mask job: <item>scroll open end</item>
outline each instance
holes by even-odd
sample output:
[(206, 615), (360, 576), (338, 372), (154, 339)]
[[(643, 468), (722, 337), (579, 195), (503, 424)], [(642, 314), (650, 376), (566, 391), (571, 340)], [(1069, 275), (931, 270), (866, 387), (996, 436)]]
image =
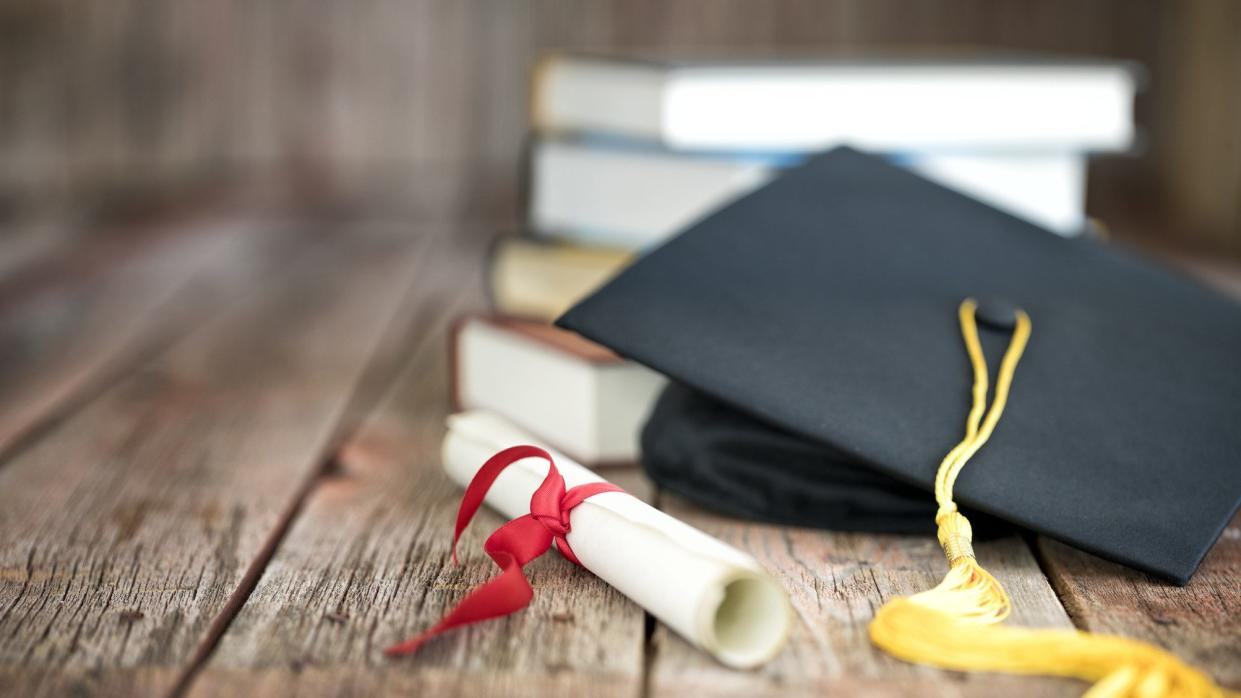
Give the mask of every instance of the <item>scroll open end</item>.
[(705, 632), (704, 647), (714, 647), (710, 651), (725, 665), (741, 668), (758, 666), (773, 658), (782, 647), (787, 637), (790, 617), (787, 597), (783, 589), (770, 576), (746, 574), (724, 584), (719, 602), (714, 605), (710, 626)]

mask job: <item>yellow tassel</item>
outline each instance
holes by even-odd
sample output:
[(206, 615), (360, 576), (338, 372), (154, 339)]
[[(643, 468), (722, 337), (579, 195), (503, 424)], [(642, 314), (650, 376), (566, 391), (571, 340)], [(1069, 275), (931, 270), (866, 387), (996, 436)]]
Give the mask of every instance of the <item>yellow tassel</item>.
[(1176, 656), (1151, 645), (1122, 637), (1067, 630), (1039, 630), (999, 625), (1010, 613), (1011, 603), (1000, 583), (976, 562), (972, 546), (972, 529), (968, 519), (959, 513), (952, 495), (954, 482), (966, 462), (988, 440), (1004, 409), (1015, 370), (1030, 335), (1031, 323), (1025, 312), (1018, 312), (1017, 325), (1001, 364), (993, 402), (987, 409), (988, 374), (976, 326), (974, 300), (964, 301), (958, 315), (974, 373), (973, 404), (967, 420), (965, 437), (944, 459), (937, 474), (936, 485), (938, 536), (950, 566), (947, 575), (937, 587), (906, 598), (894, 599), (880, 608), (868, 629), (872, 643), (901, 660), (963, 671), (990, 671), (1070, 677), (1092, 682), (1086, 698), (1222, 697), (1239, 695), (1221, 689), (1205, 674), (1181, 662)]
[(870, 627), (870, 637), (876, 645), (902, 660), (962, 671), (993, 671), (1017, 674), (1061, 676), (1095, 682), (1085, 695), (1091, 698), (1178, 696), (1220, 697), (1230, 695), (1215, 685), (1207, 675), (1183, 663), (1174, 655), (1145, 643), (1116, 636), (1100, 635), (1070, 630), (1043, 630), (963, 622), (950, 610), (927, 607), (912, 597), (893, 600), (880, 609)]

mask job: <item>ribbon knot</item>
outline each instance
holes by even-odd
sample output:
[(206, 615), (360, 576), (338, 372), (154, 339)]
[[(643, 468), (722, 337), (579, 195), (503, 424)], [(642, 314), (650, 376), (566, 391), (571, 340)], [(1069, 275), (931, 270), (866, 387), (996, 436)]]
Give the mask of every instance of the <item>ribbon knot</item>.
[(558, 513), (550, 514), (540, 514), (532, 512), (532, 516), (542, 524), (557, 539), (564, 537), (571, 529), (568, 519), (568, 512), (561, 508)]
[(568, 545), (560, 541), (571, 529), (569, 518), (571, 506), (567, 506), (567, 493), (563, 479), (557, 474), (553, 477), (554, 463), (548, 476), (532, 497), (530, 506), (531, 516), (546, 528), (557, 541), (558, 546), (563, 550)]
[(536, 446), (522, 445), (504, 449), (486, 461), (467, 486), (459, 508), (452, 546), (452, 559), (458, 563), (456, 550), (457, 542), (497, 478), (510, 465), (522, 459), (536, 457), (548, 461), (548, 474), (531, 497), (529, 514), (511, 520), (492, 533), (484, 544), (484, 550), (502, 570), (500, 574), (472, 591), (436, 625), (418, 636), (384, 650), (389, 657), (412, 654), (428, 640), (452, 628), (514, 613), (528, 605), (533, 596), (533, 591), (524, 575), (523, 566), (548, 551), (554, 541), (562, 555), (575, 564), (581, 565), (565, 537), (571, 531), (570, 512), (589, 497), (606, 492), (624, 492), (621, 488), (606, 482), (593, 482), (567, 489), (550, 453)]
[(958, 506), (953, 502), (949, 501), (939, 506), (935, 518), (937, 525), (943, 525), (945, 520), (953, 515), (958, 513)]

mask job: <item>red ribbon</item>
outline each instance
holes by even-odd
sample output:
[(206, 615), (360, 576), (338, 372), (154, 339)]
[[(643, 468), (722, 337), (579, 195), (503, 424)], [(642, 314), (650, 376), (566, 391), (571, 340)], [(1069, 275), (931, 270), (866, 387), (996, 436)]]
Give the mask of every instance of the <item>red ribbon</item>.
[(484, 542), (484, 550), (501, 569), (501, 574), (475, 589), (433, 627), (419, 635), (384, 651), (387, 656), (401, 656), (414, 653), (428, 640), (453, 628), (511, 614), (527, 606), (533, 597), (533, 591), (523, 573), (523, 567), (547, 551), (554, 541), (561, 554), (575, 564), (581, 564), (572, 551), (565, 537), (570, 530), (570, 511), (590, 497), (605, 492), (624, 492), (621, 488), (606, 482), (595, 482), (577, 486), (567, 490), (550, 454), (541, 448), (526, 445), (507, 448), (491, 457), (479, 470), (466, 488), (458, 513), (452, 548), (453, 562), (457, 563), (456, 546), (462, 533), (484, 500), (487, 492), (503, 470), (518, 460), (537, 456), (549, 462), (548, 474), (531, 498), (530, 513), (510, 521), (499, 528)]

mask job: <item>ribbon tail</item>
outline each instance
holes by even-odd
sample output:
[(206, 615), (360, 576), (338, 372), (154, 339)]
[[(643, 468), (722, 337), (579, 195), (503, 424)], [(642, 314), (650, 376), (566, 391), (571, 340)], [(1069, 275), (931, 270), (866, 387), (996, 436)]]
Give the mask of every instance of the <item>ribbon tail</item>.
[(524, 575), (522, 568), (511, 555), (496, 552), (492, 558), (505, 558), (503, 572), (474, 590), (438, 623), (418, 636), (383, 650), (386, 656), (402, 656), (414, 653), (427, 641), (451, 629), (511, 614), (527, 606), (533, 597), (533, 591)]
[(508, 615), (525, 608), (533, 598), (533, 591), (524, 575), (523, 566), (549, 549), (552, 538), (551, 534), (529, 514), (510, 521), (491, 535), (484, 546), (488, 554), (502, 570), (500, 574), (472, 591), (433, 627), (413, 638), (383, 650), (388, 657), (402, 656), (414, 653), (427, 641), (454, 628)]

